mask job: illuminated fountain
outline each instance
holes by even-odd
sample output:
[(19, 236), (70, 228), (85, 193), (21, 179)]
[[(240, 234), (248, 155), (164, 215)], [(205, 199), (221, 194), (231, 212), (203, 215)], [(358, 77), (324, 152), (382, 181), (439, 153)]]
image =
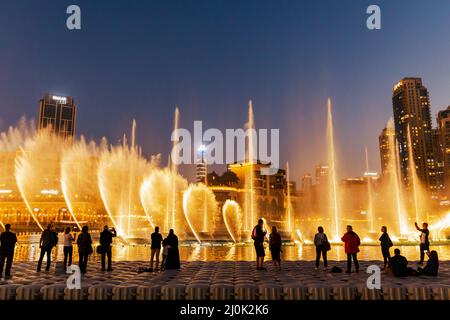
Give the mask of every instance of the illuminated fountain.
[(152, 159), (150, 163), (142, 156), (140, 151), (135, 144), (135, 121), (133, 121), (132, 138), (131, 145), (128, 145), (126, 137), (124, 136), (122, 145), (112, 146), (101, 152), (98, 167), (98, 187), (103, 203), (111, 221), (115, 227), (118, 233), (123, 239), (132, 238), (143, 238), (148, 236), (150, 224), (140, 202), (140, 189), (144, 176), (147, 176), (155, 165), (154, 163), (155, 159)]
[(244, 217), (245, 225), (245, 231), (253, 230), (252, 229), (255, 223), (255, 202), (254, 179), (254, 169), (253, 165), (257, 160), (257, 151), (254, 145), (254, 139), (256, 138), (256, 134), (254, 122), (254, 116), (253, 111), (252, 102), (250, 99), (248, 106), (248, 121), (245, 127), (249, 133), (247, 136), (246, 161), (248, 165), (247, 168), (247, 172), (245, 178), (245, 188), (247, 191), (245, 194), (245, 213)]
[(43, 230), (43, 225), (38, 218), (41, 213), (46, 218), (41, 222), (48, 223), (52, 222), (58, 218), (60, 211), (67, 208), (57, 208), (49, 209), (45, 213), (39, 206), (39, 202), (51, 202), (61, 198), (60, 185), (59, 179), (61, 154), (66, 144), (57, 136), (51, 134), (49, 130), (42, 130), (35, 135), (25, 140), (24, 146), (20, 148), (16, 158), (15, 173), (16, 183), (25, 204), (28, 210), (39, 229)]
[(328, 181), (329, 185), (329, 203), (330, 211), (332, 219), (332, 231), (334, 232), (332, 240), (336, 242), (340, 240), (340, 234), (342, 231), (340, 227), (340, 223), (341, 219), (339, 208), (339, 201), (338, 186), (336, 168), (336, 164), (335, 147), (334, 138), (333, 121), (331, 107), (331, 99), (328, 97), (327, 110), (328, 119), (327, 124), (327, 145), (328, 153), (329, 173), (329, 177)]
[[(181, 215), (182, 209), (182, 192), (187, 189), (187, 181), (182, 176), (165, 167), (164, 169), (155, 169), (145, 178), (140, 188), (140, 199), (148, 220), (152, 226), (159, 226), (162, 232), (168, 233), (170, 228), (174, 228), (179, 234), (181, 231), (182, 221), (185, 217)], [(175, 212), (174, 220), (168, 218), (173, 217), (172, 212)], [(172, 192), (175, 188), (176, 192)]]
[[(176, 221), (176, 206), (177, 208), (175, 201), (177, 197), (177, 190), (176, 185), (177, 187), (176, 179), (178, 171), (177, 165), (178, 163), (178, 159), (171, 159), (171, 170), (172, 174), (171, 187), (171, 228), (174, 229), (176, 228), (175, 219)], [(179, 108), (177, 107), (175, 108), (174, 121), (174, 132), (178, 137), (179, 117)], [(169, 221), (169, 211), (167, 211), (167, 221)], [(179, 156), (177, 154), (173, 154), (174, 158), (175, 157)], [(173, 148), (175, 145), (176, 141), (173, 141)]]
[(223, 220), (225, 224), (227, 230), (234, 243), (239, 242), (242, 238), (242, 225), (243, 227), (242, 218), (242, 214), (241, 209), (239, 205), (236, 201), (227, 199), (222, 208), (222, 212)]
[(107, 149), (107, 145), (106, 139), (103, 139), (99, 147), (93, 140), (88, 143), (82, 137), (65, 150), (62, 156), (61, 163), (61, 187), (67, 207), (79, 229), (85, 224), (97, 222), (98, 217), (95, 213), (100, 205), (101, 200), (97, 184), (92, 181), (97, 181), (98, 161), (99, 155)]
[(423, 221), (420, 212), (425, 209), (423, 205), (422, 194), (425, 193), (421, 186), (418, 176), (415, 162), (413, 154), (413, 146), (411, 134), (411, 128), (408, 124), (407, 128), (408, 134), (407, 133), (408, 156), (408, 185), (409, 189), (412, 189), (413, 200), (415, 217), (415, 221), (420, 224)]
[(292, 216), (291, 218), (292, 212), (291, 194), (290, 187), (290, 175), (289, 164), (290, 163), (286, 162), (286, 178), (287, 184), (286, 205), (286, 209), (287, 225), (286, 227), (288, 232), (292, 232)]
[(395, 136), (394, 123), (392, 117), (388, 122), (386, 128), (390, 132), (389, 137), (389, 165), (390, 187), (394, 194), (393, 201), (394, 199), (396, 211), (398, 227), (398, 231), (401, 238), (405, 238), (407, 236), (408, 230), (406, 222), (407, 220), (407, 214), (405, 211), (403, 201), (401, 186), (402, 186), (400, 168), (398, 149), (398, 145), (397, 140)]
[(367, 212), (369, 224), (369, 233), (375, 233), (374, 224), (373, 200), (372, 179), (370, 174), (369, 165), (369, 160), (367, 146), (365, 149), (365, 162), (366, 170), (367, 186), (367, 190), (368, 198), (367, 196), (368, 207)]
[(183, 209), (185, 217), (189, 227), (195, 238), (199, 243), (203, 240), (212, 240), (213, 234), (215, 230), (218, 207), (214, 194), (205, 184), (200, 183), (198, 184), (191, 184), (183, 195)]

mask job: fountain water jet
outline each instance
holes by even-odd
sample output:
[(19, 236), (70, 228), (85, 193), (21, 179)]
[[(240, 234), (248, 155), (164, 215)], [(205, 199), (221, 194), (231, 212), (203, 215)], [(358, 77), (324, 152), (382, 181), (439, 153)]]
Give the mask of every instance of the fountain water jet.
[[(60, 185), (59, 180), (61, 155), (63, 150), (68, 144), (58, 136), (51, 133), (50, 130), (41, 130), (34, 136), (29, 138), (25, 141), (24, 146), (19, 148), (19, 152), (16, 157), (15, 168), (15, 176), (17, 186), (27, 208), (33, 219), (42, 231), (43, 227), (35, 214), (35, 211), (31, 204), (42, 197), (49, 198), (56, 198), (60, 197), (59, 190)], [(36, 212), (39, 212), (40, 208), (36, 208)]]
[(413, 147), (411, 135), (410, 125), (408, 123), (407, 129), (408, 133), (407, 134), (408, 156), (408, 181), (409, 179), (408, 187), (413, 187), (413, 195), (415, 215), (415, 221), (420, 223), (421, 219), (420, 216), (419, 193), (419, 185), (420, 183), (418, 178), (417, 173), (415, 162), (413, 154)]
[(292, 232), (292, 224), (291, 217), (292, 211), (290, 185), (290, 175), (289, 164), (290, 163), (286, 162), (286, 170), (287, 190), (287, 194), (286, 198), (287, 204), (286, 202), (287, 221), (287, 230), (288, 232)]
[[(239, 204), (233, 200), (227, 199), (224, 204), (222, 208), (222, 214), (224, 223), (229, 234), (235, 244), (241, 238), (242, 220), (242, 213)], [(227, 217), (234, 217), (233, 221), (235, 221), (233, 225), (227, 221), (230, 219)], [(234, 233), (233, 230), (231, 230), (234, 229)]]
[[(370, 234), (375, 232), (374, 228), (373, 209), (373, 203), (372, 184), (371, 177), (367, 175), (367, 182), (368, 202), (368, 209), (367, 211), (369, 219), (369, 230)], [(368, 151), (366, 146), (365, 151), (365, 157), (366, 173), (370, 172), (369, 171), (369, 164)]]
[(334, 230), (333, 241), (340, 241), (339, 233), (340, 235), (340, 216), (338, 198), (338, 186), (336, 168), (335, 149), (334, 138), (334, 134), (332, 114), (331, 107), (331, 99), (328, 97), (327, 108), (328, 119), (327, 124), (327, 140), (328, 152), (329, 174), (329, 200), (330, 208), (332, 215), (334, 223)]
[[(171, 214), (172, 220), (172, 229), (175, 229), (175, 214), (176, 216), (175, 207), (175, 203), (176, 185), (175, 178), (177, 174), (177, 165), (178, 161), (172, 159), (171, 163), (172, 179), (172, 199), (171, 197), (172, 205), (172, 210)], [(174, 132), (178, 137), (179, 117), (179, 108), (177, 107), (175, 108), (174, 121)], [(173, 150), (175, 147), (176, 142), (174, 140), (173, 145)]]
[(255, 130), (253, 109), (251, 100), (249, 100), (248, 109), (248, 121), (246, 127), (248, 133), (248, 141), (246, 153), (246, 159), (248, 171), (247, 170), (245, 185), (247, 191), (245, 194), (245, 231), (249, 231), (255, 223), (255, 205), (254, 182), (254, 165), (257, 160), (256, 157), (256, 150), (254, 144), (254, 132)]
[(388, 122), (386, 127), (389, 132), (389, 166), (390, 178), (392, 182), (394, 191), (394, 199), (396, 207), (400, 236), (403, 237), (407, 236), (408, 231), (405, 220), (406, 220), (406, 215), (403, 208), (400, 175), (400, 166), (398, 152), (398, 145), (397, 140), (395, 136), (394, 126), (394, 122), (392, 118)]
[[(181, 175), (173, 173), (172, 169), (166, 168), (162, 169), (154, 169), (144, 180), (140, 188), (140, 199), (148, 220), (153, 227), (158, 226), (162, 226), (162, 230), (167, 233), (173, 226), (170, 221), (167, 219), (172, 211), (181, 212), (182, 208), (182, 196), (180, 192), (187, 188), (187, 181)], [(175, 189), (180, 191), (177, 193), (173, 194), (173, 184), (177, 185)], [(171, 206), (175, 206), (177, 210), (172, 210)]]
[(155, 166), (159, 157), (153, 157), (149, 163), (146, 159), (142, 157), (140, 150), (136, 147), (134, 139), (135, 123), (133, 129), (131, 146), (129, 146), (125, 136), (122, 145), (112, 146), (103, 151), (100, 155), (98, 167), (98, 188), (105, 208), (112, 222), (117, 229), (119, 235), (124, 239), (132, 237), (145, 236), (147, 232), (144, 221), (148, 221), (140, 202), (140, 187), (144, 176), (148, 175)]
[(106, 149), (106, 139), (103, 139), (100, 147), (93, 141), (87, 143), (82, 135), (79, 141), (74, 142), (63, 154), (61, 160), (61, 189), (69, 211), (80, 230), (82, 226), (78, 220), (85, 218), (82, 216), (86, 213), (86, 209), (81, 209), (77, 207), (77, 203), (84, 202), (90, 202), (97, 204), (100, 199), (100, 195), (95, 184), (92, 183), (92, 178), (97, 179), (98, 156), (102, 149)]
[[(201, 240), (197, 230), (202, 230), (202, 233), (210, 236), (214, 233), (215, 227), (215, 219), (217, 211), (217, 204), (214, 193), (203, 183), (191, 184), (183, 195), (183, 209), (186, 220), (194, 236), (200, 244)], [(204, 228), (204, 219), (203, 215), (205, 204), (205, 195), (206, 193), (207, 218), (206, 231)]]

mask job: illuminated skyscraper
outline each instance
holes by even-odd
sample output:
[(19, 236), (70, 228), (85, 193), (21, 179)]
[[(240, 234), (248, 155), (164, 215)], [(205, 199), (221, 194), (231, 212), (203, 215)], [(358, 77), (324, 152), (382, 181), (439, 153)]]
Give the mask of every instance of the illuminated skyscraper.
[(51, 128), (52, 132), (64, 138), (72, 138), (75, 136), (76, 124), (76, 107), (73, 98), (68, 96), (59, 96), (50, 94), (46, 94), (43, 99), (40, 100), (39, 109), (39, 120), (38, 125), (39, 129), (47, 128)]
[(327, 165), (319, 164), (320, 165), (316, 166), (315, 175), (315, 181), (317, 185), (324, 184), (325, 184), (328, 178), (329, 174), (329, 168)]
[(391, 129), (385, 127), (379, 137), (379, 146), (381, 165), (381, 172), (383, 176), (386, 175), (389, 170), (390, 160), (390, 136), (395, 135), (395, 131)]
[(443, 174), (443, 178), (444, 184), (447, 190), (450, 189), (450, 106), (445, 110), (443, 110), (438, 113), (437, 121), (439, 138), (440, 154), (442, 160)]
[(435, 189), (439, 188), (439, 182), (436, 175), (436, 165), (433, 155), (432, 130), (431, 122), (429, 94), (427, 88), (423, 86), (421, 78), (412, 78), (408, 77), (401, 80), (394, 86), (392, 98), (395, 128), (395, 132), (399, 147), (399, 156), (402, 175), (403, 180), (408, 184), (410, 179), (408, 176), (408, 133), (411, 137), (412, 153), (417, 170), (417, 175), (424, 185), (431, 189)]

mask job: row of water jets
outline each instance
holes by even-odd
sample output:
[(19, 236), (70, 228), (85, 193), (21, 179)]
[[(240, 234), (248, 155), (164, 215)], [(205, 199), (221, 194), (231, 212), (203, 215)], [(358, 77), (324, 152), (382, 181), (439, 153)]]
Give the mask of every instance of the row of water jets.
[[(39, 228), (44, 229), (35, 210), (36, 195), (44, 188), (60, 189), (73, 220), (80, 227), (85, 221), (85, 207), (79, 204), (100, 199), (111, 222), (123, 239), (147, 237), (149, 227), (160, 226), (163, 232), (174, 229), (183, 236), (193, 235), (196, 240), (210, 239), (216, 228), (217, 220), (224, 224), (231, 240), (235, 242), (248, 239), (248, 233), (258, 218), (256, 194), (254, 188), (254, 164), (257, 160), (252, 135), (248, 136), (246, 152), (247, 169), (245, 183), (245, 198), (241, 206), (234, 200), (226, 200), (220, 212), (213, 192), (204, 184), (191, 184), (180, 175), (175, 161), (168, 159), (167, 166), (163, 167), (160, 155), (145, 158), (135, 140), (136, 122), (132, 126), (131, 141), (124, 135), (121, 143), (112, 146), (104, 137), (100, 142), (88, 141), (82, 136), (71, 143), (65, 141), (45, 130), (36, 131), (33, 123), (22, 120), (18, 127), (11, 127), (0, 135), (0, 152), (15, 152), (15, 167), (12, 173), (27, 209)], [(392, 119), (387, 124), (390, 148), (389, 161), (389, 177), (386, 189), (393, 195), (392, 199), (396, 217), (390, 220), (398, 227), (393, 232), (400, 238), (410, 238), (414, 232), (408, 225), (408, 220), (421, 221), (421, 214), (427, 206), (427, 194), (420, 185), (412, 155), (411, 138), (408, 133), (410, 188), (406, 190), (401, 180), (397, 141), (395, 137)], [(326, 227), (332, 235), (332, 241), (339, 241), (339, 236), (342, 232), (343, 204), (338, 178), (331, 99), (327, 105), (327, 149), (329, 169), (327, 211), (320, 213), (331, 221)], [(284, 222), (284, 230), (289, 232), (293, 238), (302, 239), (299, 213), (292, 210), (290, 183), (287, 183)], [(368, 179), (367, 233), (374, 233), (376, 222), (375, 207), (372, 182)], [(431, 226), (440, 233), (449, 226), (449, 214)], [(253, 106), (249, 101), (247, 129), (255, 129)], [(410, 216), (406, 203), (412, 193), (415, 213)], [(179, 111), (176, 107), (174, 118), (174, 132), (179, 128)], [(369, 158), (366, 148), (365, 153), (365, 170), (369, 171)], [(290, 168), (286, 162), (286, 179), (290, 181)]]

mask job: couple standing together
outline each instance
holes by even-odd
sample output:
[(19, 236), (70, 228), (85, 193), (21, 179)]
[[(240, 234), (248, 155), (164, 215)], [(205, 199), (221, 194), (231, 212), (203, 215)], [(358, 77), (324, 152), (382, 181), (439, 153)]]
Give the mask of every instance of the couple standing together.
[(153, 270), (153, 264), (156, 259), (156, 266), (155, 271), (159, 270), (160, 255), (161, 247), (163, 248), (163, 256), (161, 264), (161, 270), (168, 269), (180, 269), (180, 260), (178, 246), (178, 237), (174, 234), (174, 230), (170, 229), (168, 236), (163, 240), (162, 236), (159, 232), (159, 228), (157, 225), (155, 228), (155, 232), (151, 234), (151, 251), (150, 272), (154, 271)]

